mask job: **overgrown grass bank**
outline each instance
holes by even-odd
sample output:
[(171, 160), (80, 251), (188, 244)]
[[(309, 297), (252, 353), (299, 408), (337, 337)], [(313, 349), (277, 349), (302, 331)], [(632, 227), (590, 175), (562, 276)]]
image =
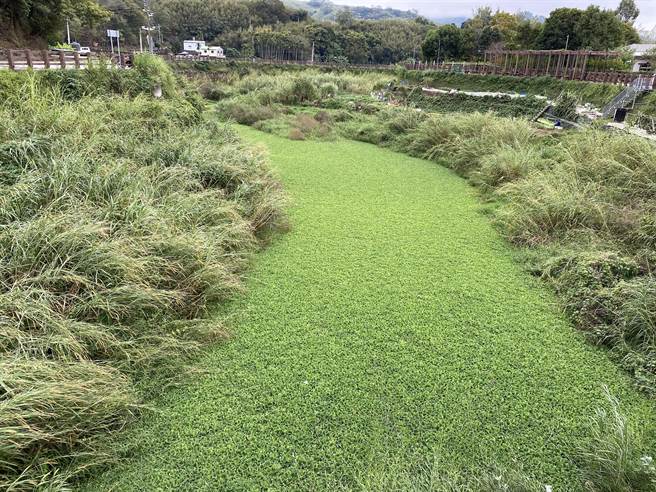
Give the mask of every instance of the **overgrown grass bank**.
[[(292, 141), (244, 128), (245, 137), (265, 144), (291, 198), (291, 230), (258, 257), (249, 279), (249, 294), (233, 305), (235, 338), (214, 348), (203, 362), (209, 374), (188, 386), (171, 391), (157, 402), (158, 413), (149, 414), (124, 444), (125, 464), (89, 485), (89, 490), (197, 490), (542, 491), (548, 483), (556, 491), (651, 490), (654, 476), (649, 463), (656, 425), (653, 402), (641, 395), (602, 351), (586, 343), (554, 306), (555, 298), (513, 261), (513, 253), (482, 214), (470, 187), (453, 173), (435, 164), (353, 141)], [(621, 406), (607, 402), (603, 384), (620, 398)]]
[[(208, 342), (226, 336), (220, 321), (206, 317), (213, 307), (241, 289), (241, 276), (257, 243), (283, 223), (281, 190), (260, 154), (243, 145), (232, 129), (220, 124), (203, 122), (198, 101), (179, 88), (171, 72), (158, 61), (143, 57), (130, 72), (104, 69), (64, 72), (0, 73), (0, 259), (0, 490), (60, 489), (115, 455), (106, 445), (107, 435), (121, 428), (138, 412), (144, 397), (157, 392), (182, 372), (186, 361)], [(154, 86), (162, 86), (166, 99), (154, 100), (149, 94)]]

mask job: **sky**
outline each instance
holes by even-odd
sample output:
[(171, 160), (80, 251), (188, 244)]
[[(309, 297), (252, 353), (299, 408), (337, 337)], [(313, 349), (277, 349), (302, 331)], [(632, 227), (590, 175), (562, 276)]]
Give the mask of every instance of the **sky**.
[[(366, 0), (333, 0), (336, 4), (390, 7), (405, 10), (415, 9), (420, 15), (432, 18), (445, 18), (465, 16), (470, 16), (473, 10), (482, 5), (488, 5), (494, 9), (499, 8), (506, 11), (513, 12), (521, 10), (527, 10), (537, 14), (547, 16), (550, 11), (556, 8), (565, 7), (585, 8), (591, 4), (599, 5), (600, 7), (612, 9), (616, 8), (620, 0), (376, 0), (372, 3)], [(635, 0), (641, 13), (636, 23), (639, 26), (649, 28), (656, 26), (656, 0)]]

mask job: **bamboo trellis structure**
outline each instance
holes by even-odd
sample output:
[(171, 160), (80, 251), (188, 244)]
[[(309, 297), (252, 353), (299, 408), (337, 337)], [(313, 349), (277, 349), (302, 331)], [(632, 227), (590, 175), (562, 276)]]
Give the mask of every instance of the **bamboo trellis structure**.
[[(484, 53), (484, 65), (488, 67), (487, 72), (506, 75), (531, 76), (550, 76), (572, 80), (589, 80), (604, 79), (601, 74), (611, 72), (609, 65), (620, 60), (621, 53), (614, 51), (570, 50), (489, 50)], [(596, 76), (590, 77), (591, 72)], [(602, 65), (601, 71), (598, 66)]]

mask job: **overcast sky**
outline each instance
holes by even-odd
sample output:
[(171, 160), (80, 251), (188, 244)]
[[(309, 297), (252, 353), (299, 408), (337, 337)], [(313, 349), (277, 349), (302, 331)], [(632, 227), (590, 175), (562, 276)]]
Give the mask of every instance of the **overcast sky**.
[[(443, 18), (465, 16), (469, 16), (474, 9), (482, 5), (488, 5), (495, 9), (499, 8), (506, 11), (513, 12), (520, 10), (527, 10), (537, 14), (546, 15), (552, 10), (559, 7), (569, 7), (586, 8), (590, 3), (606, 8), (616, 8), (620, 0), (376, 0), (372, 1), (362, 0), (333, 0), (337, 4), (392, 7), (404, 10), (414, 9), (424, 16), (435, 18)], [(656, 0), (635, 0), (641, 12), (637, 24), (644, 27), (651, 27), (656, 26)]]

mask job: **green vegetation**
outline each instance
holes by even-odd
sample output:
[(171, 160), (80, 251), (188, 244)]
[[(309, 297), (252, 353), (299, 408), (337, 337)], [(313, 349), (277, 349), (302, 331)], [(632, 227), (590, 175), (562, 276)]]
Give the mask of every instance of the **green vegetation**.
[[(586, 343), (554, 307), (554, 298), (514, 262), (512, 252), (489, 223), (466, 183), (447, 169), (422, 160), (352, 141), (292, 141), (244, 129), (245, 138), (265, 144), (291, 198), (291, 230), (258, 257), (248, 283), (249, 295), (232, 305), (234, 339), (211, 350), (200, 366), (210, 375), (165, 395), (123, 444), (125, 462), (88, 488), (94, 490), (192, 489), (409, 490), (498, 490), (505, 482), (522, 490), (543, 490), (546, 483), (558, 490), (583, 490), (583, 479), (594, 480), (576, 466), (581, 452), (598, 443), (590, 419), (598, 408), (608, 408), (602, 386), (605, 382), (620, 399), (635, 452), (626, 455), (626, 466), (638, 468), (655, 436), (656, 420), (652, 402), (639, 395), (603, 352)], [(519, 141), (531, 134), (520, 127)]]
[(424, 84), (433, 87), (455, 88), (461, 90), (513, 92), (524, 92), (530, 95), (543, 95), (555, 100), (563, 91), (577, 95), (582, 102), (588, 102), (601, 107), (622, 91), (623, 87), (619, 85), (560, 80), (553, 77), (518, 77), (495, 75), (482, 75), (450, 73), (431, 71), (414, 71), (402, 70), (398, 72), (399, 78)]
[(547, 104), (545, 100), (530, 96), (526, 97), (494, 96), (473, 96), (462, 93), (452, 94), (437, 94), (429, 96), (423, 95), (419, 87), (404, 100), (414, 107), (429, 111), (442, 113), (453, 112), (469, 113), (474, 112), (492, 112), (500, 116), (529, 118), (539, 113)]
[[(471, 17), (455, 24), (438, 25), (414, 12), (375, 7), (337, 6), (328, 1), (274, 0), (160, 0), (142, 3), (138, 0), (0, 0), (0, 33), (0, 43), (20, 44), (26, 38), (28, 45), (43, 45), (45, 41), (61, 41), (65, 39), (64, 20), (71, 20), (73, 39), (89, 46), (105, 38), (105, 28), (121, 29), (123, 47), (138, 48), (142, 26), (152, 24), (162, 27), (154, 42), (158, 47), (177, 52), (183, 50), (183, 41), (194, 37), (225, 48), (226, 57), (260, 58), (280, 60), (313, 60), (322, 62), (394, 64), (417, 60), (481, 60), (485, 51), (491, 48), (522, 49), (564, 49), (566, 42), (570, 49), (612, 50), (640, 40), (633, 23), (639, 13), (633, 0), (622, 0), (617, 10), (602, 9), (594, 5), (585, 9), (557, 8), (545, 20), (526, 12), (511, 13), (486, 7), (479, 7)], [(588, 69), (630, 69), (627, 60), (613, 59), (609, 62), (589, 61)]]
[[(281, 212), (282, 193), (261, 155), (244, 146), (232, 129), (215, 123), (204, 123), (197, 101), (172, 84), (173, 76), (159, 60), (143, 57), (131, 71), (96, 69), (80, 71), (0, 74), (0, 286), (0, 490), (60, 489), (95, 466), (113, 459), (115, 452), (107, 443), (108, 434), (120, 429), (139, 411), (144, 397), (155, 393), (184, 374), (186, 363), (208, 342), (226, 336), (220, 319), (207, 319), (208, 312), (240, 290), (242, 274), (255, 247), (284, 222)], [(152, 86), (162, 84), (166, 98), (158, 101), (149, 96)]]
[[(485, 98), (478, 101), (454, 98), (452, 107), (442, 103), (448, 99), (420, 97), (423, 109), (430, 109), (424, 100), (435, 103), (441, 114), (390, 105), (343, 92), (344, 85), (333, 79), (339, 91), (333, 96), (320, 98), (317, 79), (305, 78), (304, 85), (315, 85), (315, 90), (279, 92), (276, 87), (292, 88), (300, 76), (290, 76), (261, 80), (261, 85), (249, 92), (250, 85), (236, 81), (240, 96), (218, 103), (218, 114), (297, 141), (308, 138), (333, 139), (340, 136), (375, 144), (412, 155), (437, 161), (471, 180), (494, 206), (493, 215), (503, 234), (513, 243), (526, 250), (529, 268), (553, 286), (571, 317), (593, 342), (610, 348), (610, 355), (633, 376), (638, 387), (651, 394), (656, 394), (656, 372), (653, 367), (656, 354), (656, 306), (653, 302), (656, 282), (652, 272), (656, 257), (654, 218), (656, 190), (656, 146), (637, 137), (610, 134), (595, 129), (563, 134), (539, 130), (524, 119), (511, 120), (488, 114), (448, 113), (461, 106), (466, 110), (477, 103), (485, 108)], [(555, 109), (569, 114), (576, 95), (563, 93)], [(509, 106), (503, 109), (509, 115), (524, 109), (529, 117), (533, 115), (526, 106)], [(360, 88), (380, 86), (369, 76), (361, 76)], [(303, 101), (286, 102), (286, 93), (307, 94)]]
[(110, 11), (104, 8), (95, 0), (0, 0), (0, 30), (4, 34), (0, 37), (0, 41), (20, 40), (24, 37), (35, 37), (40, 40), (55, 41), (64, 29), (67, 20), (74, 29), (101, 23), (109, 20), (111, 15)]

